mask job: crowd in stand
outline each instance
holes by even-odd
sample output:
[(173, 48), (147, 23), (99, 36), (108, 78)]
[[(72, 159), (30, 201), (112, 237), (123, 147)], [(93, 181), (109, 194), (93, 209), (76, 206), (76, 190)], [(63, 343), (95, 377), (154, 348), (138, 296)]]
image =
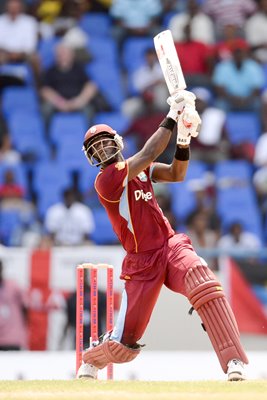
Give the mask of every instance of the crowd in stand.
[[(164, 29), (171, 29), (188, 88), (196, 94), (196, 105), (202, 119), (202, 127), (198, 139), (192, 141), (192, 154), (187, 180), (177, 188), (154, 186), (161, 207), (175, 229), (188, 231), (195, 247), (215, 247), (230, 248), (235, 244), (256, 249), (267, 245), (267, 0), (261, 0), (94, 0), (8, 0), (1, 2), (0, 27), (0, 116), (0, 242), (6, 246), (21, 246), (44, 247), (56, 245), (78, 245), (88, 243), (116, 243), (114, 236), (106, 237), (96, 230), (108, 230), (102, 218), (93, 188), (93, 182), (97, 171), (92, 172), (81, 151), (82, 138), (88, 126), (101, 122), (109, 123), (124, 136), (127, 156), (138, 150), (155, 130), (167, 111), (167, 90), (153, 46), (153, 36)], [(170, 144), (160, 160), (169, 162), (173, 156), (174, 142)]]

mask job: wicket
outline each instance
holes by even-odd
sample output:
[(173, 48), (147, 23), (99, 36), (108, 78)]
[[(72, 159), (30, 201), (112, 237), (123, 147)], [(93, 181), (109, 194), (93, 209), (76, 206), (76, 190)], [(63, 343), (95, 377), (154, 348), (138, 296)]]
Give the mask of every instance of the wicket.
[[(99, 264), (85, 263), (77, 266), (76, 307), (76, 375), (82, 362), (83, 344), (83, 326), (84, 304), (84, 269), (90, 269), (90, 305), (91, 321), (90, 344), (91, 345), (98, 340), (98, 273), (99, 269), (105, 269), (107, 278), (106, 283), (106, 332), (113, 330), (114, 320), (114, 303), (113, 280), (113, 266), (108, 264)], [(108, 364), (107, 369), (107, 379), (113, 379), (113, 364)]]

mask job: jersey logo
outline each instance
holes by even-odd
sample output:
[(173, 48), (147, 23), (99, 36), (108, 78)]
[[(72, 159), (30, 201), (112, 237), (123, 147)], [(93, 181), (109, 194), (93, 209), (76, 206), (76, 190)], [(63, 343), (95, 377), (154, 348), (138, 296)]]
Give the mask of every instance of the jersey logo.
[(135, 190), (134, 193), (136, 202), (137, 201), (141, 199), (145, 200), (147, 203), (147, 201), (152, 199), (152, 193), (150, 192), (146, 192), (146, 193), (142, 190)]
[(140, 181), (145, 182), (147, 181), (147, 176), (144, 172), (143, 170), (142, 172), (141, 172), (136, 176), (138, 177)]
[(123, 161), (121, 162), (119, 162), (115, 164), (115, 168), (118, 168), (116, 169), (121, 170), (125, 168), (125, 162)]

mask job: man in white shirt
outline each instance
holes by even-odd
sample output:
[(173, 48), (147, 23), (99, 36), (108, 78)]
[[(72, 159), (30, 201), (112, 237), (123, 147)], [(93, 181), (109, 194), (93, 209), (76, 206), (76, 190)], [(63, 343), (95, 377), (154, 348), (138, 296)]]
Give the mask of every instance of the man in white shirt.
[[(36, 20), (23, 12), (23, 0), (7, 0), (6, 5), (6, 12), (0, 15), (0, 73), (1, 77), (0, 86), (3, 87), (13, 85), (31, 84), (33, 79), (37, 77), (39, 73), (39, 61), (35, 51), (37, 46), (38, 38), (38, 25)], [(29, 66), (33, 69), (33, 77), (30, 69)]]
[(7, 53), (1, 55), (7, 57), (7, 61), (22, 61), (26, 55), (32, 54), (36, 49), (38, 37), (38, 28), (37, 21), (32, 17), (23, 13), (23, 4), (22, 0), (7, 0), (6, 7), (6, 12), (0, 16), (0, 45), (1, 53)]
[(169, 28), (173, 35), (175, 42), (179, 42), (183, 41), (184, 35), (184, 30), (186, 26), (190, 23), (191, 29), (191, 34), (192, 40), (204, 43), (208, 45), (215, 43), (215, 34), (212, 19), (201, 11), (198, 1), (194, 0), (188, 0), (187, 5), (187, 10), (184, 12), (175, 14), (169, 21)]
[(254, 54), (259, 61), (263, 63), (267, 63), (267, 0), (261, 0), (257, 3), (259, 3), (259, 8), (257, 12), (248, 19), (245, 25), (245, 36), (247, 41), (252, 48)]
[(64, 193), (64, 202), (53, 205), (47, 210), (44, 223), (46, 230), (54, 245), (61, 245), (66, 246), (81, 245), (89, 240), (89, 236), (94, 229), (94, 219), (91, 210), (85, 205), (77, 200), (76, 192), (72, 189), (67, 189)]
[(230, 249), (228, 250), (237, 249), (256, 250), (262, 247), (260, 239), (254, 233), (244, 230), (243, 225), (238, 221), (232, 223), (229, 228), (229, 232), (221, 237), (218, 242), (218, 247), (222, 249)]

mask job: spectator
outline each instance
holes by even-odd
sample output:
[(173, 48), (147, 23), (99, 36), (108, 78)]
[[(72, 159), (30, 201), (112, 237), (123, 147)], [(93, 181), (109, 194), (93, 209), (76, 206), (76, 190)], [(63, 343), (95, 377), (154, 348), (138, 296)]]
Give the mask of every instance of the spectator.
[(266, 133), (267, 131), (267, 88), (265, 88), (262, 94), (262, 116), (263, 128)]
[(44, 223), (46, 230), (51, 240), (52, 244), (59, 246), (59, 245), (68, 246), (82, 245), (89, 241), (89, 237), (94, 228), (94, 222), (92, 213), (90, 209), (79, 201), (78, 198), (77, 192), (70, 188), (64, 191), (64, 201), (53, 205), (47, 210)]
[(235, 25), (227, 24), (222, 28), (222, 32), (220, 40), (217, 41), (213, 47), (212, 56), (211, 63), (212, 61), (212, 71), (218, 62), (227, 60), (232, 59), (232, 44), (235, 43), (236, 39), (240, 39), (238, 27)]
[(145, 52), (145, 63), (133, 73), (132, 78), (133, 89), (137, 95), (126, 100), (123, 105), (123, 112), (131, 118), (141, 114), (144, 107), (144, 103), (152, 103), (152, 107), (156, 110), (166, 112), (167, 107), (166, 98), (168, 95), (166, 83), (163, 76), (162, 71), (155, 52), (154, 48), (148, 48)]
[(154, 193), (156, 197), (159, 206), (162, 211), (164, 216), (166, 217), (174, 231), (178, 231), (178, 223), (177, 219), (172, 210), (172, 201), (170, 192), (166, 186), (166, 185), (159, 183), (157, 183), (153, 185)]
[[(23, 0), (7, 0), (6, 7), (6, 12), (0, 16), (0, 64), (8, 65), (13, 64), (30, 63), (34, 70), (35, 74), (37, 74), (39, 69), (36, 54), (35, 55), (38, 39), (38, 25), (36, 20), (23, 12)], [(18, 69), (12, 68), (10, 66), (10, 75), (18, 79), (22, 77), (26, 81), (28, 78), (28, 73), (27, 66), (20, 65)]]
[(221, 237), (218, 241), (218, 247), (222, 249), (228, 250), (237, 249), (256, 250), (261, 248), (261, 242), (257, 235), (251, 232), (245, 230), (243, 224), (238, 221), (231, 223), (228, 228), (226, 234)]
[[(218, 235), (216, 231), (212, 230), (209, 226), (209, 222), (207, 213), (200, 210), (196, 210), (188, 216), (187, 221), (187, 234), (189, 235), (193, 245), (195, 249), (213, 249), (216, 247), (218, 239)], [(213, 270), (217, 270), (217, 263), (216, 259), (205, 256), (205, 260), (211, 268)]]
[(267, 132), (266, 132), (262, 134), (257, 141), (255, 148), (254, 161), (255, 166), (259, 168), (262, 167), (267, 166)]
[(258, 0), (259, 7), (257, 12), (248, 19), (245, 25), (245, 33), (247, 42), (249, 43), (253, 51), (253, 55), (257, 58), (256, 59), (262, 63), (267, 63), (267, 4), (267, 0)]
[(229, 150), (227, 140), (227, 134), (225, 126), (226, 115), (224, 111), (219, 109), (211, 105), (211, 95), (210, 91), (203, 87), (195, 87), (190, 90), (196, 95), (196, 108), (202, 120), (201, 129), (197, 138), (191, 146), (192, 150), (192, 157), (213, 164), (219, 160), (228, 158), (229, 154)]
[(26, 231), (32, 229), (32, 228), (36, 221), (36, 209), (33, 203), (25, 198), (25, 189), (22, 185), (18, 183), (15, 176), (11, 165), (10, 167), (5, 170), (3, 182), (0, 186), (0, 202), (2, 213), (6, 213), (7, 217), (9, 215), (11, 219), (11, 225), (7, 224), (6, 228), (2, 233), (2, 241), (8, 246), (20, 246), (30, 241), (24, 241), (24, 235), (26, 239)]
[(258, 198), (260, 208), (265, 218), (267, 215), (267, 132), (264, 132), (259, 138), (257, 142), (255, 147), (254, 160), (254, 164), (257, 168), (254, 174), (253, 179), (253, 183), (255, 187)]
[(0, 15), (0, 38), (1, 62), (19, 62), (27, 60), (27, 57), (31, 55), (35, 52), (37, 44), (38, 36), (37, 22), (34, 18), (23, 13), (23, 0), (7, 0), (6, 7), (6, 13)]
[(44, 72), (42, 85), (40, 91), (41, 96), (44, 102), (43, 107), (43, 111), (45, 117), (48, 123), (52, 112), (72, 112), (77, 111), (84, 112), (87, 117), (92, 117), (98, 91), (97, 87), (94, 82), (90, 81), (87, 76), (83, 64), (76, 62), (73, 50), (61, 44), (59, 44), (56, 49), (56, 61), (54, 66)]
[(172, 33), (175, 42), (179, 42), (183, 41), (184, 33), (184, 29), (186, 25), (191, 24), (191, 36), (193, 41), (200, 42), (204, 43), (208, 45), (213, 44), (215, 40), (214, 29), (212, 21), (207, 15), (203, 13), (197, 0), (188, 0), (187, 5), (187, 10), (184, 12), (180, 12), (174, 15), (170, 20), (168, 26)]
[(184, 34), (183, 38), (181, 42), (175, 42), (175, 46), (178, 54), (183, 72), (188, 86), (193, 86), (197, 85), (206, 86), (210, 87), (209, 64), (209, 60), (211, 49), (209, 46), (201, 42), (193, 40), (192, 37), (191, 30), (192, 28), (190, 21), (184, 28)]
[(53, 24), (57, 18), (60, 14), (64, 0), (37, 0), (30, 5), (30, 9), (31, 13), (35, 16), (39, 23), (39, 32), (42, 38), (45, 38), (53, 36), (54, 32), (53, 28)]
[(87, 3), (87, 11), (92, 12), (103, 12), (108, 13), (110, 8), (112, 4), (112, 0), (89, 0), (91, 1), (82, 0), (82, 2)]
[(238, 27), (241, 36), (243, 36), (243, 28), (247, 18), (254, 13), (256, 9), (256, 3), (252, 0), (230, 0), (226, 1), (224, 0), (206, 0), (203, 4), (202, 8), (204, 13), (210, 16), (213, 20), (218, 38), (220, 38), (225, 25), (233, 25)]
[(153, 36), (161, 30), (159, 23), (160, 14), (162, 10), (161, 1), (159, 0), (115, 0), (110, 7), (110, 14), (114, 21), (113, 30), (113, 34), (119, 45), (119, 48), (122, 49), (123, 43), (126, 38), (130, 36)]
[[(140, 150), (151, 135), (151, 130), (156, 129), (164, 117), (165, 113), (162, 112), (155, 109), (153, 103), (145, 102), (144, 101), (143, 106), (142, 113), (134, 118), (133, 119), (130, 125), (124, 134), (124, 136), (126, 139), (126, 147), (127, 145), (127, 138), (133, 139), (136, 146), (137, 150)], [(168, 162), (172, 158), (168, 158)]]
[(261, 104), (260, 101), (260, 91), (264, 84), (264, 76), (262, 67), (248, 56), (248, 45), (244, 40), (236, 39), (231, 46), (233, 57), (233, 59), (219, 62), (215, 68), (212, 79), (217, 97), (218, 97), (215, 103), (216, 106), (226, 111), (233, 110), (253, 110), (259, 112)]
[[(62, 348), (63, 342), (68, 338), (70, 338), (71, 344), (71, 348), (75, 350), (76, 339), (75, 335), (76, 329), (76, 292), (69, 294), (66, 300), (66, 322), (64, 327), (60, 345), (60, 348)], [(90, 301), (90, 279), (89, 270), (85, 269), (84, 282), (84, 312), (83, 335), (83, 345), (84, 349), (89, 347), (90, 340), (91, 324), (90, 325), (91, 319), (90, 310), (91, 306)], [(104, 291), (98, 289), (98, 337), (105, 331), (106, 301), (106, 295)]]
[(19, 152), (12, 148), (11, 139), (10, 141), (10, 137), (7, 133), (2, 136), (2, 139), (0, 145), (0, 162), (5, 164), (14, 165), (18, 164), (21, 160), (21, 156)]
[(62, 43), (68, 47), (70, 47), (75, 53), (75, 57), (76, 61), (85, 62), (89, 62), (91, 58), (88, 48), (88, 35), (84, 31), (79, 25), (79, 21), (82, 16), (84, 12), (85, 2), (82, 0), (74, 1), (71, 0), (63, 2), (60, 14), (53, 24), (53, 28), (54, 34), (57, 38), (60, 38)]
[(25, 191), (24, 193), (24, 188), (16, 182), (12, 169), (7, 169), (4, 174), (4, 181), (0, 186), (0, 197), (2, 205), (3, 205), (3, 201), (9, 199), (9, 201), (12, 199), (21, 199), (24, 197)]
[(4, 278), (2, 261), (0, 260), (0, 351), (17, 350), (27, 349), (27, 304), (26, 295), (22, 289), (13, 281)]

